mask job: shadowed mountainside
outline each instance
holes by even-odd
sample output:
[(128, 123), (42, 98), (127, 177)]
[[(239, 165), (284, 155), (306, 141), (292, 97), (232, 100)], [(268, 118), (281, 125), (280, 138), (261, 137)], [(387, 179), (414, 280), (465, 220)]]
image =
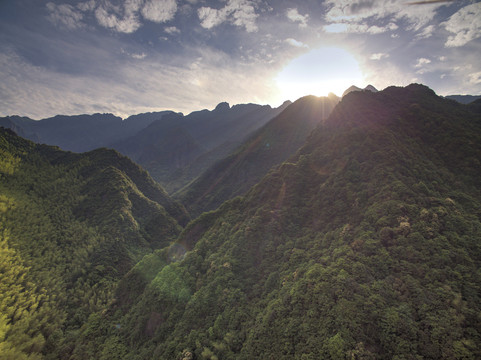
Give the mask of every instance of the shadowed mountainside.
[(174, 196), (186, 206), (194, 217), (205, 211), (213, 210), (225, 201), (246, 192), (249, 188), (255, 184), (274, 166), (279, 164), (295, 153), (304, 142), (309, 134), (321, 121), (327, 117), (340, 100), (334, 94), (329, 97), (319, 97), (309, 96), (301, 98), (289, 106), (280, 114), (255, 133), (230, 155), (214, 164), (197, 179), (180, 191)]
[(242, 104), (231, 107), (226, 103), (221, 103), (212, 111), (207, 110), (197, 111), (185, 116), (172, 114), (154, 122), (135, 135), (122, 141), (110, 145), (136, 161), (148, 170), (154, 178), (158, 181), (171, 193), (188, 183), (216, 161), (224, 157), (242, 142), (246, 136), (262, 126), (282, 111), (290, 103), (286, 102), (280, 107), (274, 109), (269, 106), (264, 106), (253, 104)]
[[(95, 344), (96, 354), (110, 354), (111, 358), (214, 359), (368, 358), (373, 359), (413, 358), (480, 358), (481, 326), (478, 315), (481, 310), (481, 196), (480, 192), (481, 118), (468, 107), (439, 97), (423, 85), (411, 85), (405, 88), (390, 87), (379, 93), (356, 92), (346, 95), (328, 119), (320, 124), (296, 155), (267, 175), (244, 196), (226, 202), (217, 211), (204, 214), (186, 227), (176, 244), (146, 257), (124, 279), (146, 279), (133, 289), (124, 280), (117, 293), (118, 302), (108, 314), (99, 315), (101, 321), (90, 322), (84, 328), (94, 332), (77, 342), (77, 354), (84, 354)], [(121, 324), (116, 330), (111, 324)]]

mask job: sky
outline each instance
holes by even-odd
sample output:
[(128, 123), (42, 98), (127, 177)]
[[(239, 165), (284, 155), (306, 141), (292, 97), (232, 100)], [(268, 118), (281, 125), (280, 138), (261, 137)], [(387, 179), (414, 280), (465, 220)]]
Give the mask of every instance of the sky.
[(339, 96), (351, 85), (362, 87), (371, 84), (380, 90), (391, 85), (404, 86), (414, 82), (425, 84), (440, 95), (459, 94), (481, 95), (481, 1), (351, 0), (306, 0), (302, 1), (266, 0), (97, 0), (76, 1), (64, 0), (0, 0), (0, 116), (17, 115), (40, 119), (60, 114), (111, 113), (124, 117), (145, 112), (172, 110), (187, 113), (197, 110), (214, 108), (219, 102), (269, 104), (277, 107), (286, 100), (294, 101), (304, 95), (322, 96), (332, 92)]

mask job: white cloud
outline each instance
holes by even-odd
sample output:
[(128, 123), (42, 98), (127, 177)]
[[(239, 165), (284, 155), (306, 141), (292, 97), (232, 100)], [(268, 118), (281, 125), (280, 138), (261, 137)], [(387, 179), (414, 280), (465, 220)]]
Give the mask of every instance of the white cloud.
[[(273, 83), (268, 81), (258, 81), (262, 78), (269, 79), (269, 74), (273, 72), (272, 66), (254, 67), (247, 68), (224, 53), (206, 49), (192, 50), (189, 56), (169, 59), (150, 55), (141, 61), (128, 61), (115, 67), (111, 66), (107, 58), (95, 64), (100, 72), (105, 70), (106, 76), (95, 74), (61, 74), (54, 71), (30, 64), (14, 53), (0, 53), (0, 68), (9, 70), (0, 72), (0, 116), (16, 114), (38, 119), (60, 114), (73, 114), (103, 112), (110, 112), (123, 117), (137, 113), (169, 109), (186, 113), (196, 110), (213, 107), (221, 101), (227, 101), (232, 104), (252, 102), (259, 103), (267, 103), (272, 100)], [(187, 59), (198, 59), (191, 68), (185, 63)], [(106, 56), (116, 56), (106, 50)]]
[(75, 29), (83, 26), (82, 20), (85, 13), (93, 13), (99, 25), (118, 32), (127, 33), (132, 33), (138, 30), (142, 25), (140, 18), (141, 14), (144, 19), (158, 23), (163, 23), (173, 19), (177, 11), (177, 5), (176, 0), (122, 0), (119, 5), (111, 0), (104, 0), (100, 2), (92, 0), (78, 3), (76, 7), (66, 4), (56, 5), (48, 2), (47, 7), (50, 12), (49, 19), (57, 25), (63, 25), (70, 29)]
[(475, 72), (477, 73), (472, 73), (468, 75), (469, 81), (469, 83), (474, 84), (481, 84), (481, 72)]
[(433, 25), (428, 25), (430, 26), (426, 26), (422, 31), (415, 35), (416, 39), (424, 39), (428, 38), (432, 36), (435, 29), (435, 26)]
[(132, 14), (136, 14), (137, 13), (144, 2), (144, 0), (124, 0), (123, 6), (125, 14), (128, 16)]
[(140, 60), (146, 58), (147, 56), (147, 54), (143, 52), (139, 53), (131, 53), (123, 48), (121, 48), (120, 51), (123, 54), (134, 59)]
[(173, 35), (173, 34), (177, 34), (181, 32), (178, 28), (174, 26), (169, 26), (171, 27), (165, 27), (164, 30), (166, 33)]
[(201, 26), (207, 29), (210, 29), (221, 24), (226, 21), (227, 17), (227, 11), (219, 10), (207, 7), (201, 7), (198, 11), (198, 15), (201, 22)]
[(431, 63), (431, 60), (426, 58), (418, 58), (416, 64), (413, 66), (417, 69), (416, 74), (423, 74), (430, 71), (425, 67), (425, 66)]
[(227, 21), (236, 26), (243, 27), (245, 28), (247, 32), (254, 32), (258, 30), (256, 22), (258, 15), (255, 11), (255, 2), (251, 0), (229, 0), (225, 7), (220, 9), (216, 9), (208, 7), (202, 7), (198, 9), (198, 16), (201, 21), (201, 26), (207, 29), (210, 29)]
[(134, 54), (130, 55), (133, 57), (131, 58), (138, 59), (144, 59), (147, 55), (145, 53), (141, 53), (139, 54)]
[(307, 23), (309, 16), (310, 15), (302, 15), (298, 12), (297, 8), (290, 8), (286, 10), (286, 15), (289, 20), (293, 22), (298, 22), (300, 28), (304, 28), (307, 27)]
[[(421, 6), (408, 6), (404, 1), (381, 0), (377, 1), (371, 0), (328, 0), (325, 5), (329, 7), (324, 19), (329, 23), (340, 23), (349, 24), (347, 32), (366, 32), (371, 34), (395, 30), (393, 25), (397, 28), (396, 23), (403, 21), (406, 25), (406, 29), (417, 31), (427, 25), (433, 19), (436, 14), (436, 9), (443, 5), (442, 3), (437, 3)], [(378, 30), (369, 25), (375, 21), (378, 25)], [(390, 24), (386, 26), (379, 26), (382, 23)]]
[(446, 47), (457, 47), (462, 46), (474, 39), (475, 39), (481, 36), (481, 3), (475, 3), (464, 7), (450, 17), (446, 22), (442, 23), (446, 29), (446, 30), (456, 35), (449, 36), (445, 44)]
[(431, 63), (431, 60), (426, 58), (418, 58), (416, 64), (414, 66), (415, 68), (419, 68), (423, 67), (423, 66)]
[(84, 25), (82, 21), (83, 17), (82, 13), (72, 6), (67, 4), (63, 4), (57, 5), (53, 3), (49, 2), (46, 6), (49, 12), (49, 20), (53, 23), (58, 26), (63, 26), (70, 30), (74, 30), (83, 27)]
[(389, 56), (389, 54), (385, 53), (375, 53), (370, 56), (370, 60), (380, 60), (384, 58), (388, 58)]
[(158, 23), (161, 23), (169, 21), (173, 19), (177, 11), (177, 4), (175, 0), (147, 0), (141, 11), (142, 14), (145, 19)]
[(327, 25), (323, 27), (324, 31), (331, 33), (357, 33), (378, 34), (398, 29), (397, 25), (393, 23), (389, 23), (386, 25), (381, 27), (376, 25), (369, 25), (365, 23), (335, 23)]
[(91, 0), (87, 1), (80, 3), (77, 4), (77, 8), (82, 11), (86, 12), (88, 11), (92, 11), (96, 8), (96, 4), (95, 0)]
[(299, 41), (296, 40), (292, 38), (288, 38), (288, 39), (284, 40), (289, 44), (296, 47), (303, 47), (308, 48), (308, 45)]
[(118, 32), (127, 33), (132, 33), (141, 27), (141, 23), (135, 13), (130, 12), (126, 12), (123, 18), (118, 17), (114, 12), (109, 12), (104, 6), (98, 7), (95, 11), (95, 16), (99, 24), (104, 27), (114, 30)]
[(332, 33), (343, 33), (348, 32), (348, 25), (344, 23), (332, 23), (334, 24), (325, 25), (323, 28), (325, 32)]

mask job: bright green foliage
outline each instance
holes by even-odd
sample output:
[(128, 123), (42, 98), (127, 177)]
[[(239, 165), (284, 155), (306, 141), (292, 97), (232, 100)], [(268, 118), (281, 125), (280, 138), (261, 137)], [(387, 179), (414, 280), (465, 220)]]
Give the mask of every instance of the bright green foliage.
[[(31, 143), (20, 138), (9, 131), (0, 129), (0, 232), (0, 358), (12, 359), (69, 358), (85, 358), (74, 346), (79, 335), (88, 337), (89, 331), (79, 334), (79, 328), (95, 313), (106, 309), (114, 300), (114, 290), (119, 280), (136, 262), (156, 248), (164, 247), (177, 237), (181, 229), (174, 217), (185, 223), (186, 214), (183, 209), (168, 198), (163, 190), (140, 168), (115, 152), (103, 149), (81, 155), (63, 152), (55, 148)], [(97, 348), (88, 348), (93, 355)]]
[(190, 250), (183, 256), (170, 259), (167, 248), (145, 261), (157, 264), (157, 275), (150, 274), (131, 307), (116, 304), (103, 319), (119, 328), (110, 327), (98, 352), (103, 354), (108, 344), (121, 342), (127, 349), (126, 359), (182, 359), (188, 354), (197, 359), (470, 359), (481, 358), (481, 242), (481, 182), (479, 162), (481, 155), (481, 118), (464, 106), (438, 97), (424, 86), (412, 85), (404, 89), (389, 88), (379, 93), (352, 93), (346, 96), (327, 121), (320, 125), (296, 156), (269, 174), (244, 197), (227, 202), (215, 212), (205, 214), (187, 226), (176, 244)]

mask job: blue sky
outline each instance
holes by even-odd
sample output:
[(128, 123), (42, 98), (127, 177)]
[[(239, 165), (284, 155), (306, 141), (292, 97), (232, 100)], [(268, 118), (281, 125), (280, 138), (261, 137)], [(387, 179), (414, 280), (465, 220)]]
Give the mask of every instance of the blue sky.
[(481, 94), (481, 5), (480, 1), (311, 0), (299, 1), (239, 0), (92, 0), (80, 1), (58, 0), (1, 0), (0, 5), (0, 115), (22, 115), (38, 119), (59, 114), (110, 112), (124, 117), (136, 113), (169, 109), (186, 113), (212, 107), (223, 100), (233, 104), (250, 102), (275, 106), (304, 95), (327, 95), (328, 90), (340, 95), (351, 84), (364, 87), (369, 83), (380, 89), (390, 85), (405, 85), (415, 82), (426, 84), (439, 94)]

